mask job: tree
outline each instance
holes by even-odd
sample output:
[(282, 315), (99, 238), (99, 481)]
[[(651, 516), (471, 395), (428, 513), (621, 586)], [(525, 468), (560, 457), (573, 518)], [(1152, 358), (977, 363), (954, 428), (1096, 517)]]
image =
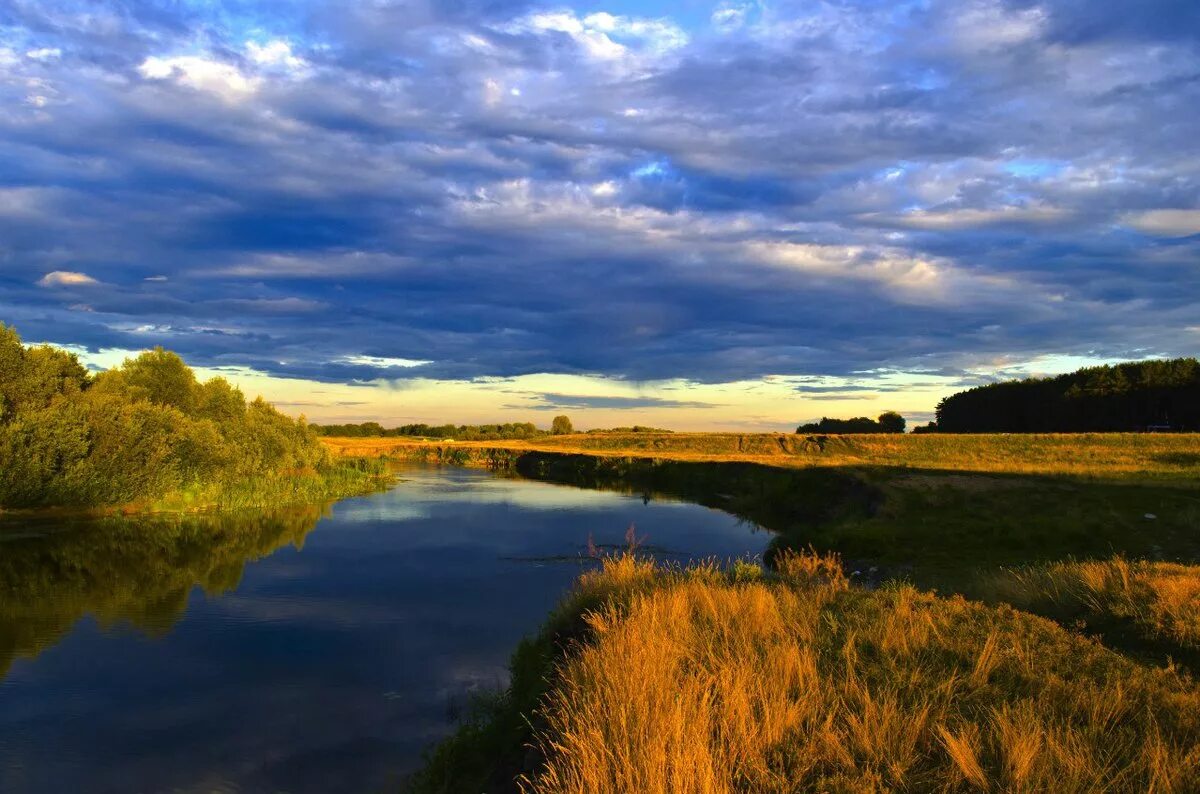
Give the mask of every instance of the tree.
[(905, 430), (906, 422), (903, 416), (894, 411), (888, 411), (881, 414), (877, 420), (883, 432), (888, 433), (903, 433)]
[(145, 352), (133, 359), (127, 359), (121, 367), (125, 382), (135, 399), (147, 399), (153, 403), (175, 407), (187, 414), (194, 412), (199, 398), (199, 385), (192, 371), (177, 354), (156, 346), (154, 350)]
[(561, 435), (573, 433), (573, 427), (569, 418), (565, 415), (555, 416), (552, 422), (551, 431), (553, 435)]

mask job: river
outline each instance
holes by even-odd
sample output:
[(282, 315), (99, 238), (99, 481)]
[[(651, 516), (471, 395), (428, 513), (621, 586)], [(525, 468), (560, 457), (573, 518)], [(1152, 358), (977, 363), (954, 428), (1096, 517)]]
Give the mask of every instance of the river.
[(498, 477), (480, 470), (405, 466), (395, 488), (321, 509), (93, 522), (30, 521), (0, 526), (0, 792), (309, 792), (393, 790), (429, 746), (451, 731), (476, 695), (505, 685), (507, 660), (521, 637), (534, 632), (588, 561), (588, 541), (603, 548), (623, 545), (629, 526), (659, 558), (743, 557), (761, 554), (770, 536), (719, 511), (683, 502)]

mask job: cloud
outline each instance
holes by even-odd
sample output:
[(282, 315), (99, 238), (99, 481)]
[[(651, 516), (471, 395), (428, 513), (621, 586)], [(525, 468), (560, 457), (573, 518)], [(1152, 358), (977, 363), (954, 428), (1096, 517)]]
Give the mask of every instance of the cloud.
[[(596, 376), (629, 384), (677, 379), (708, 385), (808, 374), (853, 379), (854, 388), (812, 392), (813, 396), (867, 394), (886, 387), (885, 371), (935, 372), (970, 378), (1051, 353), (1104, 358), (1191, 353), (1199, 301), (1200, 160), (1191, 153), (1200, 132), (1196, 3), (973, 0), (967, 3), (720, 3), (696, 9), (467, 0), (455, 2), (174, 3), (52, 1), (9, 3), (0, 21), (0, 314), (30, 337), (106, 349), (173, 346), (195, 363), (326, 382), (463, 382), (546, 373)], [(544, 393), (586, 405), (564, 389)]]
[(1200, 234), (1200, 209), (1156, 209), (1128, 214), (1122, 217), (1123, 223), (1145, 233), (1162, 237), (1181, 237)]
[(97, 280), (84, 273), (71, 271), (57, 271), (47, 272), (36, 284), (45, 287), (78, 286), (86, 286), (98, 284)]
[(707, 408), (720, 407), (716, 404), (699, 401), (676, 400), (649, 396), (643, 397), (580, 395), (572, 395), (549, 393), (533, 395), (531, 403), (511, 406), (527, 410), (571, 410), (604, 409), (629, 410), (652, 408), (674, 409), (681, 408)]
[(151, 80), (171, 80), (195, 89), (211, 93), (230, 101), (244, 99), (257, 90), (260, 84), (258, 79), (242, 72), (237, 66), (200, 56), (180, 55), (167, 57), (152, 56), (145, 59), (137, 69), (144, 78)]
[(343, 363), (368, 366), (382, 369), (399, 368), (406, 369), (428, 365), (433, 362), (423, 360), (361, 355), (342, 356), (337, 363)]

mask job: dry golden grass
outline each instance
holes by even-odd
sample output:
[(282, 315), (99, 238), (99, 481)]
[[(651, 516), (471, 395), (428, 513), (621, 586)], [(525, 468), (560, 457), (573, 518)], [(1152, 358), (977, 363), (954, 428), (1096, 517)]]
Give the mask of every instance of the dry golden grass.
[(609, 456), (643, 456), (682, 461), (745, 461), (787, 466), (876, 466), (920, 469), (1023, 474), (1047, 474), (1126, 479), (1158, 479), (1196, 482), (1200, 474), (1200, 434), (1093, 434), (881, 435), (813, 436), (786, 434), (676, 433), (668, 434), (632, 433), (628, 434), (580, 434), (516, 441), (445, 442), (402, 438), (324, 438), (324, 443), (337, 454), (353, 456), (392, 455), (406, 457), (437, 449), (538, 451)]
[(1130, 561), (1119, 557), (1106, 561), (1063, 562), (1005, 570), (982, 585), (982, 592), (991, 600), (1002, 600), (1017, 606), (1068, 618), (1075, 617), (1103, 622), (1114, 619), (1131, 623), (1147, 638), (1164, 641), (1200, 651), (1200, 566), (1160, 562)]
[(523, 780), (523, 790), (540, 794), (715, 794), (729, 792), (858, 791), (1177, 792), (1200, 791), (1200, 689), (1175, 672), (1142, 666), (1032, 615), (896, 587), (872, 592), (849, 588), (834, 560), (800, 556), (781, 562), (779, 576), (735, 577), (710, 567), (666, 572), (629, 558), (607, 561), (603, 571), (585, 576), (568, 609), (583, 609), (590, 631), (552, 675), (537, 742), (546, 762)]

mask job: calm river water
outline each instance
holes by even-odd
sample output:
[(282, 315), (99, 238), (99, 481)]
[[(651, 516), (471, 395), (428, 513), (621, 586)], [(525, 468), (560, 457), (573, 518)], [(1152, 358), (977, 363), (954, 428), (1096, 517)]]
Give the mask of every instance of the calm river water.
[(67, 527), (53, 521), (0, 528), (0, 792), (374, 791), (390, 789), (418, 764), (423, 750), (449, 731), (474, 692), (504, 686), (507, 660), (521, 637), (534, 631), (578, 573), (589, 533), (597, 544), (619, 544), (631, 522), (662, 558), (749, 556), (763, 552), (769, 537), (721, 512), (694, 505), (492, 476), (476, 470), (411, 467), (394, 489), (327, 507), (242, 516), (167, 518)]

